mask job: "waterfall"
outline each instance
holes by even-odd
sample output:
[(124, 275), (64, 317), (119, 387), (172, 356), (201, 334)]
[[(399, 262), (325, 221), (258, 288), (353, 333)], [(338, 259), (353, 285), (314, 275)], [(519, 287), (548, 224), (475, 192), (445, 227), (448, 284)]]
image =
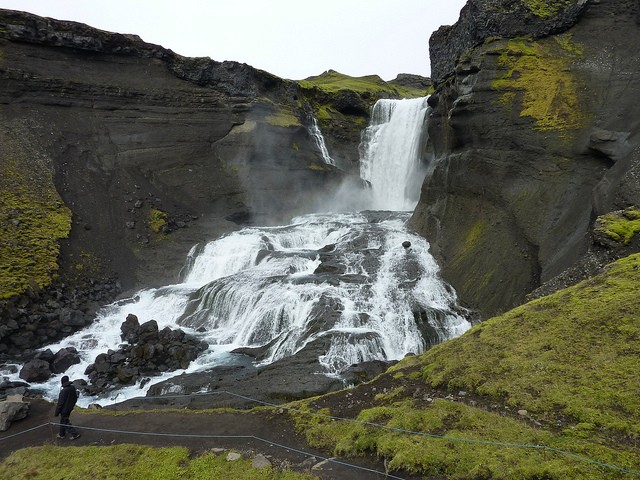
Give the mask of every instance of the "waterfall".
[(309, 131), (321, 153), (323, 159), (326, 164), (335, 166), (335, 162), (329, 154), (324, 138), (320, 129), (316, 118), (312, 116), (312, 122)]
[[(318, 341), (327, 346), (318, 360), (328, 374), (338, 375), (351, 365), (368, 360), (397, 360), (409, 353), (420, 353), (432, 345), (461, 334), (471, 326), (458, 312), (455, 294), (439, 278), (437, 265), (429, 253), (429, 244), (425, 239), (409, 232), (406, 227), (415, 193), (406, 189), (404, 184), (419, 173), (418, 157), (421, 129), (425, 113), (425, 99), (401, 101), (381, 100), (375, 105), (372, 124), (364, 134), (363, 177), (370, 182), (376, 205), (381, 211), (311, 214), (294, 218), (289, 225), (273, 227), (248, 227), (192, 248), (187, 258), (178, 284), (140, 291), (133, 297), (103, 307), (92, 324), (49, 348), (54, 352), (63, 347), (75, 347), (81, 355), (81, 363), (70, 367), (65, 374), (75, 379), (86, 378), (85, 370), (99, 353), (117, 349), (121, 342), (120, 326), (128, 314), (135, 314), (143, 322), (154, 318), (160, 327), (180, 328), (208, 343), (210, 348), (188, 367), (187, 373), (204, 370), (228, 361), (230, 351), (239, 347), (263, 347), (259, 362), (265, 364), (288, 357)], [(150, 384), (141, 390), (137, 385), (120, 389), (117, 395), (118, 401), (145, 393)], [(59, 389), (59, 377), (54, 377), (41, 387), (52, 399)], [(81, 397), (80, 405), (110, 399)], [(177, 371), (154, 378), (152, 383), (164, 380), (182, 372)]]
[(414, 209), (419, 198), (420, 189), (425, 173), (420, 162), (421, 149), (427, 103), (426, 97), (415, 99), (391, 100), (385, 99), (379, 100), (373, 107), (370, 126), (362, 134), (360, 176), (371, 184), (372, 209), (407, 211)]

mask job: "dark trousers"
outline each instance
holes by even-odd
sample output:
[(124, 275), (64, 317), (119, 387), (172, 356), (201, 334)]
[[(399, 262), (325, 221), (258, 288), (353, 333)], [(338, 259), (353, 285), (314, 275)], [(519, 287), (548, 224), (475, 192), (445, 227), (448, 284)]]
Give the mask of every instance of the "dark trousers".
[(64, 437), (67, 431), (72, 435), (75, 435), (78, 431), (71, 425), (70, 420), (70, 414), (61, 414), (60, 421), (60, 428), (59, 435)]

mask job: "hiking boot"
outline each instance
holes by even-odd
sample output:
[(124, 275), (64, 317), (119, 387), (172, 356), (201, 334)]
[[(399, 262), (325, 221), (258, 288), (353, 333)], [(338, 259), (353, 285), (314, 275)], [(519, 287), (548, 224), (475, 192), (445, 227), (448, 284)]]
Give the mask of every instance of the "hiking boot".
[(71, 440), (74, 440), (80, 437), (80, 433), (77, 433), (72, 435), (68, 438)]

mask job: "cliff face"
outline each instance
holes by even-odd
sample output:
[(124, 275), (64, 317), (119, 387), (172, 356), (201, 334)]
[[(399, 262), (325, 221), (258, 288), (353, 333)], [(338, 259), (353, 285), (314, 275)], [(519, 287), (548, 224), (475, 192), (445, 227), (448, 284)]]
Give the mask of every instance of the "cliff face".
[(639, 128), (640, 106), (633, 100), (640, 91), (638, 2), (629, 0), (535, 2), (471, 1), (464, 7), (459, 24), (439, 30), (430, 41), (436, 91), (429, 101), (433, 108), (429, 126), (430, 143), (425, 155), (430, 159), (433, 173), (424, 183), (421, 200), (411, 221), (413, 227), (427, 237), (443, 268), (443, 276), (455, 286), (463, 302), (489, 316), (521, 302), (527, 293), (579, 261), (590, 248), (590, 230), (597, 215), (640, 203), (638, 172), (640, 168)]
[(39, 156), (64, 203), (71, 209), (74, 223), (63, 251), (65, 265), (78, 271), (98, 265), (114, 272), (128, 287), (138, 283), (156, 283), (174, 279), (190, 245), (235, 227), (236, 223), (256, 218), (281, 220), (308, 209), (315, 198), (340, 180), (344, 174), (324, 164), (307, 130), (306, 118), (298, 105), (298, 85), (242, 64), (181, 57), (161, 47), (147, 44), (136, 37), (109, 33), (71, 22), (61, 22), (16, 12), (2, 11), (0, 18), (0, 128), (6, 140), (0, 154), (5, 167), (18, 153), (27, 158)]

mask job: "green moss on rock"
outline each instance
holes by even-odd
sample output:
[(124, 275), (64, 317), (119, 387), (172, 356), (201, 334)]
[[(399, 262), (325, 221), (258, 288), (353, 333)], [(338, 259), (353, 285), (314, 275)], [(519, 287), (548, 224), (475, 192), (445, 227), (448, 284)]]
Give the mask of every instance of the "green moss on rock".
[(147, 226), (155, 233), (160, 233), (164, 227), (168, 225), (168, 216), (166, 212), (156, 209), (151, 209), (149, 214), (149, 218), (147, 222)]
[(629, 244), (633, 238), (640, 230), (640, 210), (632, 208), (608, 213), (597, 218), (594, 227), (594, 233), (597, 239), (600, 243), (607, 244), (615, 243), (625, 245)]
[(576, 2), (573, 0), (523, 0), (523, 2), (528, 9), (535, 15), (544, 19), (548, 19), (553, 17), (569, 6)]
[(59, 240), (68, 237), (71, 227), (71, 212), (63, 203), (54, 186), (51, 173), (39, 159), (29, 157), (18, 149), (14, 149), (10, 139), (3, 134), (4, 145), (0, 165), (0, 300), (24, 293), (29, 288), (36, 290), (45, 287), (51, 283), (58, 270)]
[(579, 82), (572, 73), (570, 67), (572, 61), (581, 55), (581, 47), (566, 36), (560, 36), (558, 41), (546, 40), (512, 39), (495, 46), (499, 53), (498, 66), (505, 68), (505, 73), (492, 83), (493, 88), (504, 91), (501, 96), (500, 103), (507, 106), (512, 105), (519, 98), (521, 102), (520, 116), (533, 118), (536, 129), (542, 131), (556, 131), (565, 132), (583, 127), (588, 118), (579, 101)]
[(301, 124), (297, 117), (291, 113), (283, 110), (267, 116), (265, 120), (269, 125), (281, 127), (294, 127), (301, 126)]

